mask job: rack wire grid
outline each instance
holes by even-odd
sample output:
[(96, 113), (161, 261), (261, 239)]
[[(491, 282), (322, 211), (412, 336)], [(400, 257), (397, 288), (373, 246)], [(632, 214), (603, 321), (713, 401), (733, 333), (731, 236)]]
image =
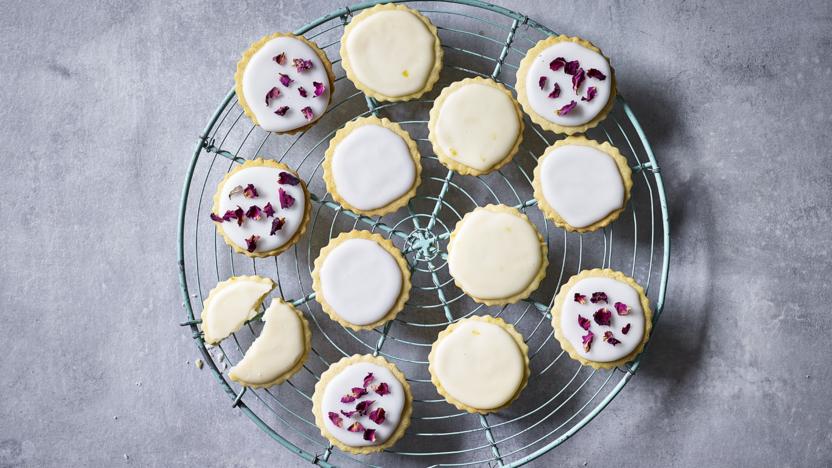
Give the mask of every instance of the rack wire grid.
[[(555, 229), (534, 206), (530, 177), (538, 157), (555, 140), (526, 119), (523, 146), (511, 164), (482, 177), (459, 176), (439, 164), (427, 138), (427, 116), (433, 99), (445, 85), (468, 76), (488, 76), (512, 88), (517, 67), (528, 48), (554, 31), (517, 12), (472, 0), (410, 2), (437, 26), (446, 56), (440, 81), (426, 98), (400, 103), (379, 103), (357, 91), (345, 77), (338, 55), (340, 35), (352, 16), (377, 2), (369, 2), (337, 10), (294, 31), (316, 42), (328, 54), (336, 72), (335, 95), (327, 112), (312, 129), (292, 137), (271, 134), (249, 123), (231, 90), (224, 98), (198, 140), (186, 174), (179, 213), (178, 260), (186, 320), (181, 325), (189, 328), (206, 364), (234, 406), (282, 446), (311, 463), (326, 467), (339, 465), (462, 466), (466, 465), (517, 466), (530, 462), (567, 440), (603, 410), (638, 370), (641, 355), (628, 365), (606, 371), (582, 366), (565, 355), (552, 335), (550, 308), (555, 292), (570, 276), (585, 268), (608, 267), (626, 272), (644, 286), (655, 309), (654, 321), (661, 317), (669, 268), (669, 219), (662, 178), (651, 148), (631, 109), (620, 95), (610, 116), (588, 134), (590, 138), (609, 141), (627, 156), (635, 175), (630, 207), (613, 225), (594, 233), (578, 234)], [(256, 390), (239, 387), (226, 377), (226, 371), (240, 359), (263, 325), (256, 319), (214, 348), (205, 345), (199, 327), (202, 301), (217, 282), (241, 274), (261, 274), (277, 281), (276, 293), (301, 309), (313, 326), (313, 348), (302, 370), (281, 386)], [(447, 270), (445, 248), (454, 225), (467, 211), (489, 203), (504, 203), (525, 211), (547, 240), (551, 259), (546, 279), (530, 299), (504, 307), (486, 307), (475, 303), (456, 288)], [(311, 396), (321, 373), (343, 356), (368, 353), (384, 356), (407, 375), (415, 397), (412, 425), (393, 450), (370, 456), (356, 456), (341, 452), (320, 435), (311, 412)], [(484, 416), (461, 412), (444, 401), (431, 384), (426, 357), (438, 332), (454, 321), (476, 314), (497, 315), (516, 326), (529, 344), (531, 372), (529, 385), (508, 409)], [(422, 184), (407, 208), (383, 217), (363, 217), (338, 206), (327, 192), (320, 173), (327, 142), (346, 121), (371, 114), (385, 116), (401, 124), (417, 140), (422, 156)], [(236, 165), (257, 155), (289, 163), (307, 181), (314, 207), (307, 234), (291, 249), (278, 257), (251, 259), (234, 253), (217, 234), (209, 216), (214, 186)], [(353, 332), (330, 320), (315, 301), (311, 286), (312, 261), (329, 239), (351, 229), (365, 229), (386, 235), (404, 252), (412, 272), (413, 290), (405, 310), (385, 326), (367, 332)]]

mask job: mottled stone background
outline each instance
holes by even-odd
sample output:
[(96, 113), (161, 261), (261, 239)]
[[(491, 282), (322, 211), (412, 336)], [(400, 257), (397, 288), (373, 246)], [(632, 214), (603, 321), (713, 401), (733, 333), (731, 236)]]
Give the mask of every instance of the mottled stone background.
[[(235, 60), (253, 39), (271, 31), (292, 29), (343, 4), (323, 1), (206, 3), (186, 1), (116, 2), (35, 2), (6, 0), (0, 3), (0, 51), (2, 152), (0, 221), (0, 328), (4, 341), (0, 369), (0, 466), (303, 466), (231, 407), (209, 373), (193, 367), (198, 355), (187, 331), (175, 325), (182, 317), (175, 259), (175, 228), (180, 188), (196, 136), (231, 84)], [(663, 169), (670, 203), (673, 249), (667, 305), (641, 372), (594, 422), (538, 462), (542, 466), (830, 466), (832, 462), (831, 293), (828, 280), (832, 263), (832, 157), (828, 140), (832, 123), (832, 3), (825, 0), (806, 2), (577, 2), (538, 0), (500, 3), (523, 12), (558, 31), (589, 37), (614, 59), (621, 89), (642, 121)]]

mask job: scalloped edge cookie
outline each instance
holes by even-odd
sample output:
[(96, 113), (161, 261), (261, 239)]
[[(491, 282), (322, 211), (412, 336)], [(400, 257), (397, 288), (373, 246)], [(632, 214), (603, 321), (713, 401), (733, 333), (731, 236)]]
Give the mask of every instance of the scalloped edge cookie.
[(228, 377), (242, 386), (255, 389), (262, 388), (266, 388), (280, 384), (289, 379), (301, 369), (306, 361), (311, 350), (311, 330), (308, 322), (300, 311), (290, 303), (280, 298), (275, 298), (271, 303), (280, 303), (288, 306), (296, 314), (300, 321), (304, 335), (304, 351), (294, 366), (273, 380), (263, 384), (250, 384), (232, 375), (233, 366), (228, 373)]
[[(235, 84), (235, 93), (239, 103), (245, 114), (253, 123), (259, 127), (257, 119), (253, 112), (249, 107), (244, 96), (242, 88), (242, 81), (243, 73), (253, 55), (270, 40), (280, 37), (287, 37), (296, 39), (302, 41), (313, 50), (321, 61), (325, 68), (329, 82), (329, 93), (327, 105), (328, 109), (335, 91), (335, 75), (332, 69), (332, 64), (323, 50), (318, 47), (316, 43), (307, 39), (301, 35), (297, 35), (290, 33), (277, 32), (263, 37), (256, 41), (245, 51), (237, 64), (234, 76)], [(323, 117), (323, 113), (321, 116), (308, 124), (298, 128), (284, 132), (272, 132), (270, 133), (292, 135), (307, 130), (316, 124)]]
[[(460, 410), (470, 413), (487, 414), (495, 412), (510, 406), (519, 396), (527, 385), (530, 375), (530, 363), (528, 355), (528, 346), (521, 335), (513, 325), (498, 317), (486, 315), (482, 316), (473, 316), (461, 319), (445, 328), (437, 337), (432, 346), (428, 357), (431, 380), (437, 391), (447, 402)], [(513, 397), (501, 406), (490, 409), (480, 409), (469, 406), (451, 396), (442, 385), (434, 369), (434, 360), (437, 347), (441, 340), (452, 333), (459, 325), (468, 321), (478, 321), (497, 325), (506, 331), (514, 340), (524, 358), (525, 366), (524, 377)]]
[(501, 204), (498, 205), (490, 204), (475, 209), (467, 213), (457, 223), (449, 238), (447, 250), (449, 257), (457, 232), (470, 214), (478, 210), (482, 209), (498, 213), (506, 213), (514, 215), (522, 219), (532, 227), (539, 240), (541, 248), (541, 264), (537, 274), (531, 281), (526, 289), (510, 297), (498, 299), (481, 299), (469, 293), (460, 285), (458, 281), (454, 277), (454, 284), (469, 297), (476, 302), (489, 306), (513, 304), (529, 297), (539, 286), (541, 281), (545, 278), (548, 265), (548, 245), (535, 225), (531, 222), (528, 216), (515, 208)]
[(261, 166), (270, 167), (289, 172), (299, 179), (305, 195), (304, 214), (300, 226), (291, 239), (276, 249), (270, 251), (260, 252), (249, 252), (244, 248), (234, 243), (225, 233), (221, 223), (214, 223), (218, 233), (222, 236), (225, 242), (237, 252), (252, 258), (260, 258), (278, 255), (286, 251), (299, 241), (302, 236), (306, 231), (311, 213), (311, 198), (305, 181), (299, 176), (297, 172), (284, 163), (279, 162), (269, 159), (257, 158), (252, 160), (248, 160), (231, 171), (227, 173), (219, 183), (213, 198), (212, 212), (217, 212), (219, 209), (221, 190), (229, 178), (236, 173), (244, 169)]
[[(438, 80), (443, 64), (444, 53), (441, 46), (441, 42), (435, 25), (426, 17), (416, 10), (400, 4), (385, 3), (376, 5), (363, 11), (352, 19), (344, 29), (340, 42), (340, 48), (339, 53), (342, 60), (341, 64), (346, 73), (347, 78), (352, 82), (355, 87), (366, 95), (378, 101), (394, 102), (407, 101), (418, 98), (431, 90)], [(401, 96), (388, 96), (377, 92), (361, 82), (355, 75), (350, 65), (348, 53), (346, 49), (346, 39), (351, 30), (362, 20), (376, 13), (388, 10), (401, 10), (406, 11), (414, 15), (424, 23), (434, 38), (434, 66), (426, 79), (424, 86), (417, 92)]]
[[(271, 285), (270, 289), (258, 299), (252, 308), (254, 310), (258, 309), (262, 304), (265, 299), (274, 289), (276, 285), (272, 279), (256, 275), (241, 275), (239, 276), (233, 276), (223, 281), (217, 283), (211, 290), (203, 302), (203, 308), (200, 314), (200, 321), (204, 324), (206, 317), (205, 315), (209, 305), (217, 291), (235, 282), (242, 281), (251, 281)], [(232, 334), (239, 330), (239, 328), (227, 336), (215, 341), (209, 340), (206, 336), (202, 324), (200, 328), (202, 331), (204, 342), (211, 345), (216, 345)], [(248, 321), (246, 320), (243, 325)]]
[[(351, 211), (368, 217), (385, 215), (394, 212), (408, 203), (415, 195), (417, 190), (421, 183), (421, 155), (415, 142), (409, 134), (400, 125), (385, 118), (380, 118), (373, 116), (367, 116), (350, 121), (338, 130), (330, 141), (323, 162), (323, 177), (328, 191), (335, 201)], [(337, 146), (355, 130), (366, 125), (377, 125), (389, 129), (403, 139), (407, 146), (415, 166), (415, 178), (414, 183), (410, 190), (385, 206), (370, 210), (361, 210), (354, 207), (338, 193), (332, 170), (332, 163)]]
[[(501, 168), (510, 162), (517, 153), (523, 140), (523, 134), (525, 127), (523, 115), (519, 104), (510, 91), (503, 85), (490, 78), (474, 77), (457, 81), (444, 88), (434, 102), (429, 114), (429, 138), (433, 150), (442, 164), (448, 168), (460, 174), (477, 176), (488, 174)], [(440, 110), (447, 98), (455, 91), (469, 84), (482, 84), (500, 90), (508, 96), (514, 107), (519, 125), (518, 135), (514, 145), (509, 151), (506, 156), (488, 169), (483, 171), (470, 167), (451, 158), (444, 153), (436, 138), (436, 126), (438, 122)]]
[[(562, 286), (556, 296), (551, 310), (552, 318), (551, 324), (554, 330), (554, 335), (559, 342), (563, 350), (567, 352), (572, 359), (577, 361), (584, 365), (599, 369), (610, 369), (628, 363), (641, 353), (649, 340), (652, 328), (652, 320), (653, 314), (649, 301), (642, 287), (632, 278), (616, 270), (595, 268), (596, 269), (584, 270), (573, 276)], [(632, 287), (639, 295), (645, 321), (645, 328), (641, 343), (630, 353), (623, 358), (615, 361), (605, 362), (591, 361), (579, 355), (572, 345), (562, 334), (560, 327), (560, 312), (567, 294), (576, 283), (589, 277), (605, 277), (625, 283)]]
[[(614, 106), (617, 93), (617, 83), (614, 70), (608, 57), (604, 55), (600, 49), (590, 42), (579, 37), (572, 37), (564, 35), (550, 36), (541, 40), (528, 50), (522, 60), (516, 73), (515, 89), (518, 96), (518, 100), (531, 120), (542, 128), (557, 133), (572, 135), (578, 133), (583, 133), (596, 126), (605, 119)], [(545, 49), (557, 43), (565, 41), (576, 43), (601, 55), (610, 65), (610, 95), (606, 105), (593, 119), (586, 123), (578, 126), (562, 126), (550, 121), (535, 111), (528, 100), (525, 83), (527, 74), (536, 57)]]
[[(630, 197), (633, 184), (632, 177), (632, 171), (625, 158), (616, 147), (606, 142), (600, 143), (582, 136), (569, 136), (566, 138), (558, 141), (544, 150), (543, 155), (539, 158), (533, 174), (533, 180), (532, 185), (534, 190), (533, 195), (539, 208), (547, 219), (551, 220), (556, 226), (568, 231), (582, 233), (592, 232), (607, 226), (616, 220), (625, 209)], [(624, 187), (624, 199), (620, 208), (613, 211), (604, 218), (586, 227), (577, 228), (568, 224), (546, 200), (542, 188), (540, 177), (543, 162), (550, 152), (560, 146), (577, 145), (595, 148), (608, 155), (614, 160), (619, 170)]]
[[(377, 233), (372, 233), (365, 230), (353, 230), (348, 232), (342, 232), (335, 238), (330, 240), (328, 244), (320, 250), (318, 257), (314, 260), (314, 268), (312, 273), (313, 285), (316, 300), (331, 319), (337, 322), (344, 327), (357, 331), (364, 330), (371, 330), (395, 318), (404, 308), (405, 304), (409, 298), (411, 287), (411, 276), (409, 268), (404, 256), (398, 248), (389, 240)], [(367, 325), (358, 325), (350, 323), (337, 314), (323, 296), (320, 274), (326, 256), (339, 245), (350, 239), (365, 239), (374, 241), (392, 256), (398, 264), (402, 274), (402, 287), (397, 301), (386, 315), (377, 321)]]
[[(323, 437), (341, 450), (350, 453), (364, 455), (382, 451), (391, 447), (402, 438), (405, 432), (410, 425), (413, 406), (413, 398), (410, 386), (405, 376), (396, 366), (380, 356), (364, 355), (355, 354), (351, 356), (346, 356), (330, 366), (321, 376), (315, 387), (312, 399), (312, 411), (317, 425)], [(326, 429), (322, 413), (322, 400), (326, 387), (332, 379), (349, 366), (361, 362), (366, 362), (385, 367), (399, 380), (405, 393), (405, 402), (401, 415), (401, 420), (397, 428), (385, 442), (374, 446), (356, 447), (348, 446), (330, 434)]]

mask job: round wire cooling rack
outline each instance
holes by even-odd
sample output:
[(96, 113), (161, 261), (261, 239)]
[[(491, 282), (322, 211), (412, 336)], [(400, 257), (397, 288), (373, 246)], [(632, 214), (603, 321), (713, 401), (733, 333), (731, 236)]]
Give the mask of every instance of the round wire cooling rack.
[[(335, 94), (327, 113), (310, 130), (295, 136), (275, 136), (249, 123), (231, 90), (222, 101), (199, 138), (186, 175), (179, 212), (178, 260), (186, 320), (205, 362), (233, 404), (273, 439), (308, 462), (324, 466), (346, 465), (455, 466), (471, 465), (518, 466), (536, 459), (571, 437), (607, 406), (638, 370), (641, 355), (625, 366), (606, 371), (581, 366), (562, 352), (549, 324), (551, 302), (560, 285), (583, 268), (608, 267), (627, 272), (646, 288), (658, 319), (663, 308), (669, 267), (669, 221), (662, 176), (649, 144), (630, 107), (620, 96), (606, 121), (588, 132), (590, 138), (610, 142), (626, 155), (635, 174), (629, 211), (604, 230), (586, 234), (568, 233), (552, 226), (533, 205), (531, 176), (537, 157), (554, 139), (526, 119), (523, 145), (512, 163), (485, 177), (461, 176), (445, 169), (433, 154), (427, 138), (427, 117), (433, 98), (449, 83), (470, 76), (489, 76), (511, 88), (518, 65), (528, 48), (554, 32), (521, 14), (474, 0), (410, 2), (437, 26), (446, 58), (440, 81), (427, 98), (406, 102), (380, 104), (355, 89), (345, 78), (337, 53), (341, 33), (354, 14), (377, 2), (341, 8), (295, 31), (314, 41), (328, 54), (336, 72)], [(314, 329), (312, 351), (302, 370), (281, 386), (248, 391), (228, 379), (225, 371), (240, 359), (263, 325), (256, 319), (216, 347), (205, 346), (199, 327), (202, 302), (216, 282), (241, 274), (259, 274), (276, 280), (276, 293), (302, 310)], [(549, 245), (550, 265), (546, 279), (530, 299), (504, 307), (485, 307), (475, 303), (456, 288), (447, 270), (445, 249), (451, 230), (467, 211), (489, 203), (502, 203), (522, 209), (538, 227)], [(407, 375), (414, 394), (412, 426), (394, 449), (378, 455), (354, 456), (337, 450), (320, 435), (311, 412), (311, 397), (320, 374), (342, 356), (368, 353), (385, 356)], [(527, 389), (508, 409), (485, 416), (459, 412), (436, 393), (427, 370), (427, 355), (438, 331), (462, 317), (488, 313), (512, 322), (527, 340), (532, 371)], [(362, 217), (339, 206), (325, 190), (321, 165), (326, 145), (337, 129), (351, 119), (371, 114), (386, 116), (402, 125), (416, 139), (422, 155), (423, 175), (417, 195), (406, 208), (382, 217)], [(213, 191), (223, 176), (237, 164), (257, 156), (277, 159), (294, 167), (307, 182), (314, 205), (307, 235), (291, 249), (276, 258), (252, 259), (236, 254), (221, 240), (208, 216)], [(367, 229), (387, 236), (404, 252), (412, 272), (413, 289), (406, 308), (396, 319), (373, 331), (353, 332), (330, 320), (313, 298), (311, 274), (313, 259), (330, 238), (350, 229)]]

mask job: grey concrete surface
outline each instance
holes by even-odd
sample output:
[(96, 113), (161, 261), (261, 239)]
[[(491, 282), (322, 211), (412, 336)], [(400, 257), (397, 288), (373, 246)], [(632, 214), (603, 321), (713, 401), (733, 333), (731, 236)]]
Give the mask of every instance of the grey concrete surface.
[[(0, 466), (304, 466), (231, 407), (209, 373), (193, 367), (197, 352), (187, 332), (175, 325), (182, 317), (175, 259), (175, 229), (180, 189), (195, 138), (231, 83), (235, 59), (251, 40), (274, 30), (291, 29), (342, 4), (322, 1), (205, 3), (189, 1), (6, 2), (0, 3), (3, 162), (0, 172), (0, 328), (3, 338), (0, 378)], [(667, 304), (642, 370), (602, 414), (576, 436), (537, 462), (538, 466), (775, 466), (816, 467), (832, 465), (832, 385), (829, 269), (832, 265), (832, 153), (828, 142), (832, 123), (832, 3), (825, 1), (767, 2), (532, 2), (499, 1), (561, 31), (590, 38), (615, 60), (620, 88), (644, 123), (668, 183), (673, 249)]]

